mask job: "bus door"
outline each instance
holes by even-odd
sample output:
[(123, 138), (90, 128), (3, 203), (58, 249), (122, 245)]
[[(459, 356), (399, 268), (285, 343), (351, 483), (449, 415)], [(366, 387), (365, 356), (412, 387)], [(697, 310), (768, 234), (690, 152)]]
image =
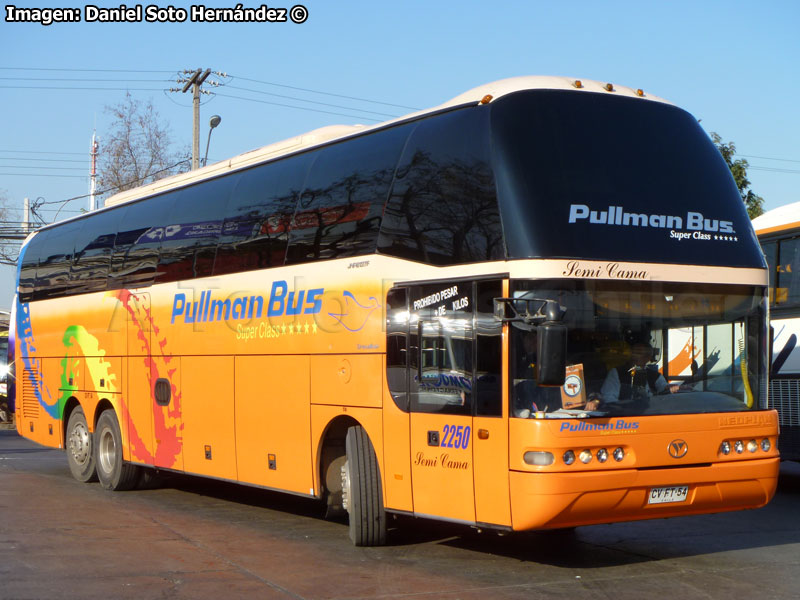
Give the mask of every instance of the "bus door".
[(499, 280), (476, 281), (474, 310), (475, 318), (475, 384), (473, 392), (475, 399), (473, 426), (474, 436), (473, 443), (476, 522), (510, 526), (511, 522), (509, 486), (508, 437), (508, 413), (503, 391), (508, 389), (503, 373), (508, 373), (508, 368), (503, 365), (503, 328), (500, 321), (494, 317), (494, 298), (508, 296), (508, 283)]
[[(462, 281), (415, 285), (409, 292), (409, 405), (411, 416), (411, 463), (414, 512), (462, 522), (499, 522), (495, 506), (508, 507), (507, 428), (502, 418), (501, 347), (500, 324), (493, 321), (490, 298), (488, 314), (475, 311), (476, 304), (494, 291), (489, 282)], [(476, 425), (481, 431), (482, 440), (477, 438)], [(500, 293), (499, 284), (495, 283), (498, 297)], [(495, 490), (499, 479), (501, 487)]]

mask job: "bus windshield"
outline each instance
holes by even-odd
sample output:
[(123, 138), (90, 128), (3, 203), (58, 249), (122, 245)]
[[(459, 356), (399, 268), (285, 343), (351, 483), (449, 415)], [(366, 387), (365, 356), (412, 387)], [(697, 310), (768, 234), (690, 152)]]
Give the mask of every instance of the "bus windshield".
[(560, 281), (556, 282), (517, 282), (514, 297), (557, 300), (566, 310), (564, 321), (568, 329), (566, 384), (561, 388), (536, 386), (536, 330), (521, 323), (513, 323), (511, 329), (511, 370), (513, 414), (518, 417), (547, 416), (557, 418), (675, 414), (740, 411), (764, 407), (766, 401), (757, 383), (766, 375), (766, 333), (764, 329), (765, 297), (762, 290), (748, 286), (625, 283), (598, 281)]

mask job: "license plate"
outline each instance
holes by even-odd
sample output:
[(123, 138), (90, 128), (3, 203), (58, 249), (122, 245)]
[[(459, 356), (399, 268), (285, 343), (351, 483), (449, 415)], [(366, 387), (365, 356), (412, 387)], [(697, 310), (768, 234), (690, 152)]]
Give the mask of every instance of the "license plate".
[(648, 504), (672, 503), (685, 501), (688, 496), (688, 486), (674, 486), (672, 487), (667, 487), (651, 488), (648, 499)]

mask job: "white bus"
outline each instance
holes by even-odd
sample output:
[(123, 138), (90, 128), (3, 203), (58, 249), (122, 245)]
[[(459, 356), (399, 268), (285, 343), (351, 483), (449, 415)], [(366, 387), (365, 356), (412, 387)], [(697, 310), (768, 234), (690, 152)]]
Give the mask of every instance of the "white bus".
[(800, 460), (800, 347), (797, 342), (800, 335), (800, 201), (769, 211), (753, 220), (753, 225), (767, 259), (770, 274), (769, 293), (772, 334), (772, 363), (769, 394), (770, 405), (778, 411), (781, 431), (779, 445), (783, 459)]

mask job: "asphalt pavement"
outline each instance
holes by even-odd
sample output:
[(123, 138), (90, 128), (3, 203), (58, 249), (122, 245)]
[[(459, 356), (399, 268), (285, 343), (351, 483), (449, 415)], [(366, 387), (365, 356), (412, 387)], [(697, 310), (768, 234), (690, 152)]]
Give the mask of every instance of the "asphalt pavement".
[(346, 524), (324, 520), (319, 503), (289, 495), (188, 476), (169, 476), (155, 489), (113, 493), (72, 479), (63, 453), (23, 440), (14, 430), (0, 429), (0, 599), (91, 598), (151, 598), (436, 599), (630, 599), (670, 597), (680, 599), (794, 599), (800, 595), (800, 465), (784, 462), (777, 495), (768, 507), (751, 511), (577, 528), (566, 532), (527, 532), (502, 536), (455, 525), (405, 517), (391, 521), (387, 547), (358, 549), (349, 543)]

